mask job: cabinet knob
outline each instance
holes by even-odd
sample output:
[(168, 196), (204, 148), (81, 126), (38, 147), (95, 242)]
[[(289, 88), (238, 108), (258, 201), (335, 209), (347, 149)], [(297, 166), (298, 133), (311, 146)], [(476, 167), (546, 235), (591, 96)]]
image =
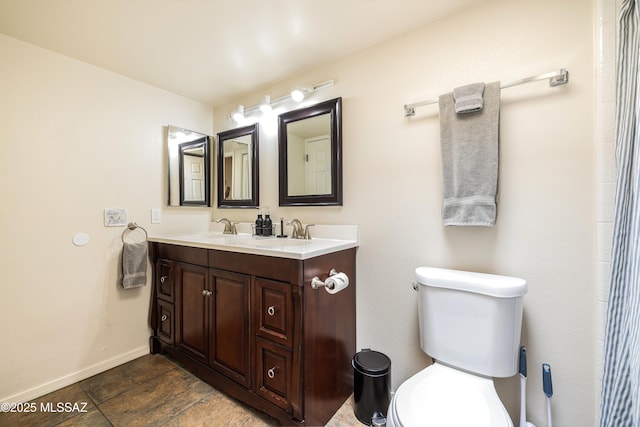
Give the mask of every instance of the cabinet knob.
[(166, 283), (165, 282), (168, 278), (168, 276), (164, 275), (166, 276), (162, 276), (160, 279), (160, 282), (162, 283)]
[(212, 295), (212, 291), (206, 290), (206, 289), (202, 291), (202, 295), (205, 296), (210, 296)]
[(168, 318), (169, 317), (165, 314), (166, 315), (162, 315), (161, 320), (163, 322), (167, 320)]
[(273, 367), (267, 371), (267, 376), (272, 379), (274, 378), (276, 373), (278, 369), (277, 367)]
[(269, 308), (268, 306), (267, 312), (269, 316), (273, 316), (275, 314), (277, 307), (275, 306), (270, 306)]

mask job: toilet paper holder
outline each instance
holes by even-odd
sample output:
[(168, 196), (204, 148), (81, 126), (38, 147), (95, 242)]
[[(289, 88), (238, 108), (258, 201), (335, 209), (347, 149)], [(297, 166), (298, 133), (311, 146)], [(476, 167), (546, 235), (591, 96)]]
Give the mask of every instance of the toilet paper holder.
[[(325, 283), (325, 281), (321, 280), (318, 276), (314, 276), (316, 277), (313, 277), (311, 283), (311, 287), (314, 289), (318, 289), (322, 287), (327, 287), (331, 290), (333, 286), (330, 284)], [(333, 268), (332, 268), (329, 273), (329, 277), (338, 274), (338, 271)]]

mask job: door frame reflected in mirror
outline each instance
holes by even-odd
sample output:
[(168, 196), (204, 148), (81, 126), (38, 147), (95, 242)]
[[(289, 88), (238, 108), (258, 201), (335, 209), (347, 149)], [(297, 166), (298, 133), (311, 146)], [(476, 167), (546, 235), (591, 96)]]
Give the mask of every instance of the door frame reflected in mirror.
[[(321, 206), (342, 205), (342, 113), (342, 98), (339, 97), (307, 107), (287, 112), (278, 116), (279, 181), (279, 206)], [(330, 192), (326, 194), (313, 194), (293, 195), (289, 188), (290, 171), (288, 167), (289, 163), (289, 148), (288, 125), (300, 121), (317, 117), (326, 114), (330, 115), (330, 128), (327, 133), (330, 137), (331, 157), (330, 175), (331, 179)]]
[[(217, 156), (217, 199), (219, 208), (255, 208), (259, 206), (259, 126), (260, 124), (256, 123), (251, 125), (225, 131), (217, 134), (218, 143)], [(251, 140), (250, 147), (248, 151), (249, 157), (249, 171), (250, 197), (246, 199), (229, 199), (225, 198), (225, 157), (224, 142), (240, 138), (245, 136), (249, 136)]]
[[(182, 143), (179, 146), (179, 174), (180, 180), (179, 184), (180, 198), (180, 206), (210, 206), (210, 181), (209, 138), (206, 136), (198, 140)], [(187, 188), (185, 188), (186, 177), (185, 174), (186, 169), (185, 164), (185, 156), (192, 156), (202, 159), (201, 170), (202, 178), (201, 185), (202, 198), (187, 198)], [(191, 154), (187, 152), (197, 149), (202, 146), (202, 154)]]

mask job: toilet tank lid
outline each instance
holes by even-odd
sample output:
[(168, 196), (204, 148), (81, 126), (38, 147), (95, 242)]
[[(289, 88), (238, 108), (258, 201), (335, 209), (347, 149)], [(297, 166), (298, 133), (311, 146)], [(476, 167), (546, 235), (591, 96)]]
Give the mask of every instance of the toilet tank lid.
[(418, 267), (415, 272), (418, 283), (425, 286), (453, 289), (470, 292), (483, 294), (495, 297), (504, 298), (513, 298), (522, 296), (526, 294), (528, 289), (527, 282), (523, 279), (513, 277), (481, 273), (437, 268), (427, 267)]

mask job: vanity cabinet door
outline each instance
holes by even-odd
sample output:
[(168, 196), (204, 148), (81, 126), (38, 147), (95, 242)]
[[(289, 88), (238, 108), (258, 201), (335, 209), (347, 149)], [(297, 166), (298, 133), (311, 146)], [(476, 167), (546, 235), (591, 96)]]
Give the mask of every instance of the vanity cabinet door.
[(254, 310), (257, 320), (256, 331), (256, 335), (286, 346), (292, 349), (293, 333), (293, 317), (292, 294), (291, 285), (288, 283), (280, 282), (263, 278), (256, 278)]
[(179, 348), (193, 357), (206, 363), (208, 358), (208, 306), (211, 300), (208, 287), (208, 268), (179, 262), (176, 266), (176, 286), (178, 318), (177, 333), (177, 343)]
[(293, 379), (292, 378), (292, 351), (288, 350), (266, 340), (256, 338), (257, 355), (256, 368), (256, 392), (259, 395), (283, 409), (287, 411), (291, 411), (292, 407), (291, 403)]
[(250, 276), (216, 269), (210, 269), (210, 287), (213, 292), (210, 309), (210, 346), (209, 365), (231, 379), (248, 388), (251, 388), (251, 373), (250, 368), (251, 346), (250, 321)]

